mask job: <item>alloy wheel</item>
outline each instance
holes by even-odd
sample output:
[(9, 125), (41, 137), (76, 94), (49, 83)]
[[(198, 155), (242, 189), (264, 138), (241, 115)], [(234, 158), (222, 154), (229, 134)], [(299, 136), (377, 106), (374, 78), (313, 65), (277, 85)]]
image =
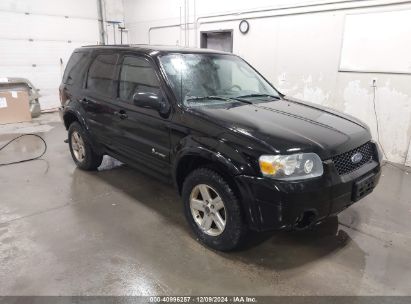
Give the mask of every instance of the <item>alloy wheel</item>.
[(73, 152), (74, 155), (77, 161), (82, 162), (84, 159), (86, 154), (85, 149), (84, 141), (80, 134), (76, 131), (74, 131), (71, 136), (71, 144)]
[(215, 189), (205, 184), (199, 184), (193, 188), (190, 197), (190, 207), (191, 213), (195, 222), (204, 233), (211, 236), (218, 236), (224, 231), (226, 224), (226, 211), (224, 203), (221, 197)]

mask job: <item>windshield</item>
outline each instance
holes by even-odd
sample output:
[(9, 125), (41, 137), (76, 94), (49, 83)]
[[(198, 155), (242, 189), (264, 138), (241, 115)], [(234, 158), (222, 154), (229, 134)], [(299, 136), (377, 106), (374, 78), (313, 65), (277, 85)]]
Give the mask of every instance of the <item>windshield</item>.
[(279, 95), (277, 91), (244, 61), (240, 58), (232, 55), (212, 54), (172, 54), (159, 57), (161, 64), (171, 83), (172, 88), (178, 100), (186, 106), (190, 107), (195, 106), (204, 106), (231, 103), (248, 103), (257, 102), (263, 98), (265, 102), (268, 99), (278, 99)]

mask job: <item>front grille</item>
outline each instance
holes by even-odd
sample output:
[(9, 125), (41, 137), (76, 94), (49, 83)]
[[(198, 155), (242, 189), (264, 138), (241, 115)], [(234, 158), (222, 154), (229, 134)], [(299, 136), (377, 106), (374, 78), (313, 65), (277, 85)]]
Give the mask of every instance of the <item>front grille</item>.
[[(339, 175), (347, 174), (354, 171), (373, 159), (374, 155), (374, 146), (371, 142), (367, 142), (366, 144), (344, 153), (336, 156), (332, 158), (333, 161)], [(354, 154), (361, 153), (362, 157), (361, 161), (357, 163), (353, 163), (351, 159)]]

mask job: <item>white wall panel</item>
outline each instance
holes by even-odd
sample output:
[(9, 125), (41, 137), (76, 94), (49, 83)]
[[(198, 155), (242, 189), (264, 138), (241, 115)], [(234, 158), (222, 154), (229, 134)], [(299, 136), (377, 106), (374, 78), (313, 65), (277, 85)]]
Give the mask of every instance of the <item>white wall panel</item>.
[[(62, 72), (73, 50), (81, 45), (96, 44), (99, 40), (99, 31), (97, 17), (97, 0), (12, 0), (0, 0), (0, 77), (21, 77), (28, 78), (40, 91), (41, 96), (40, 101), (42, 109), (54, 108), (59, 105), (58, 92)], [(59, 63), (61, 58), (63, 64)]]
[(345, 21), (344, 39), (340, 67), (342, 70), (375, 72), (411, 73), (411, 10), (395, 11), (347, 15)]
[(150, 37), (150, 43), (153, 44), (178, 45), (179, 43), (180, 38), (181, 34), (181, 31), (179, 27), (173, 27), (169, 28), (166, 28), (152, 31)]
[[(21, 66), (44, 65), (53, 65), (60, 64), (60, 58), (62, 58), (64, 64), (66, 63), (68, 58), (74, 49), (75, 48), (80, 46), (85, 43), (73, 43), (49, 41), (41, 41), (33, 40), (35, 41), (19, 40), (0, 40), (0, 66), (3, 67)], [(2, 69), (0, 73), (5, 74)]]
[(1, 27), (0, 35), (0, 39), (3, 38), (24, 39), (28, 38), (26, 21), (28, 20), (28, 16), (21, 14), (0, 11), (0, 29)]
[(48, 40), (60, 40), (91, 41), (95, 44), (98, 39), (98, 21), (90, 19), (69, 18), (42, 16), (38, 15), (32, 16), (30, 15), (25, 25), (28, 25), (27, 32), (30, 38), (41, 40), (43, 39)]
[(97, 1), (95, 0), (0, 0), (0, 10), (4, 11), (19, 12), (28, 12), (32, 14), (41, 14), (69, 16), (74, 16), (86, 18), (92, 18), (97, 19), (98, 14), (96, 9)]
[[(41, 96), (40, 100), (41, 106), (44, 110), (57, 107), (59, 105), (58, 90), (61, 81), (64, 68), (73, 50), (82, 44), (76, 43), (41, 41), (4, 40), (0, 40), (0, 77), (21, 77), (29, 79), (40, 91)], [(63, 64), (60, 63), (60, 57), (63, 61)]]

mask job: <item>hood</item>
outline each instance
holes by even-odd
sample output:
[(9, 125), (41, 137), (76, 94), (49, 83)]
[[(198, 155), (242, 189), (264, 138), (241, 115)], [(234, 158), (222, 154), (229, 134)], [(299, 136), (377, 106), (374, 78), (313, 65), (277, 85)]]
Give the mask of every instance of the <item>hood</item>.
[(371, 139), (367, 126), (354, 118), (339, 112), (291, 98), (285, 98), (280, 100), (261, 102), (253, 104), (243, 104), (229, 108), (213, 107), (190, 108), (194, 113), (201, 116), (234, 132), (263, 143), (270, 148), (273, 153), (288, 154), (302, 152), (315, 152), (324, 160), (350, 150), (363, 144)]

